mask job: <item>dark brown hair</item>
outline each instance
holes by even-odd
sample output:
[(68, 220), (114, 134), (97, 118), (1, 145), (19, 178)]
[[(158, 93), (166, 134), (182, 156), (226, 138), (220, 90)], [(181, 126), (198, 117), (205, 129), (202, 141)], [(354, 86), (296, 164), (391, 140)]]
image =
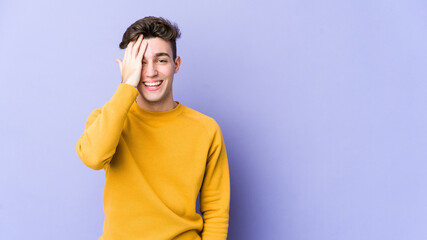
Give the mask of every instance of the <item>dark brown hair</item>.
[(176, 39), (180, 37), (181, 33), (177, 25), (163, 18), (159, 17), (148, 16), (144, 18), (137, 21), (128, 27), (126, 31), (123, 36), (122, 41), (119, 45), (120, 49), (125, 49), (130, 42), (137, 39), (142, 33), (145, 40), (146, 39), (158, 37), (170, 42), (174, 61), (177, 55), (176, 46)]

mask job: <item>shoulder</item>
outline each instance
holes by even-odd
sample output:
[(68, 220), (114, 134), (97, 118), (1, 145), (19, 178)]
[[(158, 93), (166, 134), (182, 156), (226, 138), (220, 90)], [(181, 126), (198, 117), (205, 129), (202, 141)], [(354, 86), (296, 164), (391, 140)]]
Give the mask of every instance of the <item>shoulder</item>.
[(215, 119), (209, 116), (198, 111), (187, 106), (183, 105), (184, 110), (183, 111), (183, 116), (189, 121), (193, 123), (191, 124), (202, 125), (209, 133), (213, 134), (218, 131), (220, 131), (220, 128), (218, 124)]

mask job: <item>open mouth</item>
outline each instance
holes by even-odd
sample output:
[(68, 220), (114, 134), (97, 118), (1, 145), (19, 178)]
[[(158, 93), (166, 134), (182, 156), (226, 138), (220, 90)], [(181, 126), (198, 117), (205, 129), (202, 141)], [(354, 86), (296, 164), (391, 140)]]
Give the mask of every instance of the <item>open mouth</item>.
[(158, 80), (160, 81), (148, 82), (143, 82), (144, 85), (147, 89), (152, 91), (155, 90), (159, 89), (163, 82), (163, 80)]

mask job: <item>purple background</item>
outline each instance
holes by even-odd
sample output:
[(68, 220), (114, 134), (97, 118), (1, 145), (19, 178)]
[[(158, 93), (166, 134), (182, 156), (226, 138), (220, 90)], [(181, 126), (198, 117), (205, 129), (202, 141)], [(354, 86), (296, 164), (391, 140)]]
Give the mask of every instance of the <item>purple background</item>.
[(19, 1), (0, 1), (0, 108), (1, 167), (0, 172), (0, 239), (96, 239), (101, 235), (103, 221), (102, 198), (105, 172), (88, 169), (78, 157), (74, 148), (91, 111), (103, 105), (111, 98), (120, 82), (120, 74), (115, 58), (124, 56), (118, 46), (125, 29), (136, 20), (148, 15), (163, 16), (179, 24), (183, 36), (178, 41), (178, 52), (183, 61), (174, 83), (175, 99), (216, 119), (222, 128), (229, 156), (231, 183), (231, 201), (229, 239), (236, 240), (260, 239), (327, 240), (427, 239), (427, 20), (427, 2), (422, 0), (380, 1), (339, 0), (317, 1), (110, 1)]

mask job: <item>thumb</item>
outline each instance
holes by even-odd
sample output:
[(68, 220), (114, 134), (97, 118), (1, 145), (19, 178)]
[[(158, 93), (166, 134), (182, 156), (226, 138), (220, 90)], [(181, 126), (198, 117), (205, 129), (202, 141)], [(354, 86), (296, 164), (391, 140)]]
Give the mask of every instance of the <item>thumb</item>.
[(118, 58), (116, 60), (117, 64), (118, 63), (120, 70), (121, 73), (122, 71), (122, 60)]
[[(120, 73), (122, 76), (122, 62), (118, 57), (115, 61), (118, 63), (120, 69)], [(123, 77), (121, 81), (122, 83), (123, 81)]]

